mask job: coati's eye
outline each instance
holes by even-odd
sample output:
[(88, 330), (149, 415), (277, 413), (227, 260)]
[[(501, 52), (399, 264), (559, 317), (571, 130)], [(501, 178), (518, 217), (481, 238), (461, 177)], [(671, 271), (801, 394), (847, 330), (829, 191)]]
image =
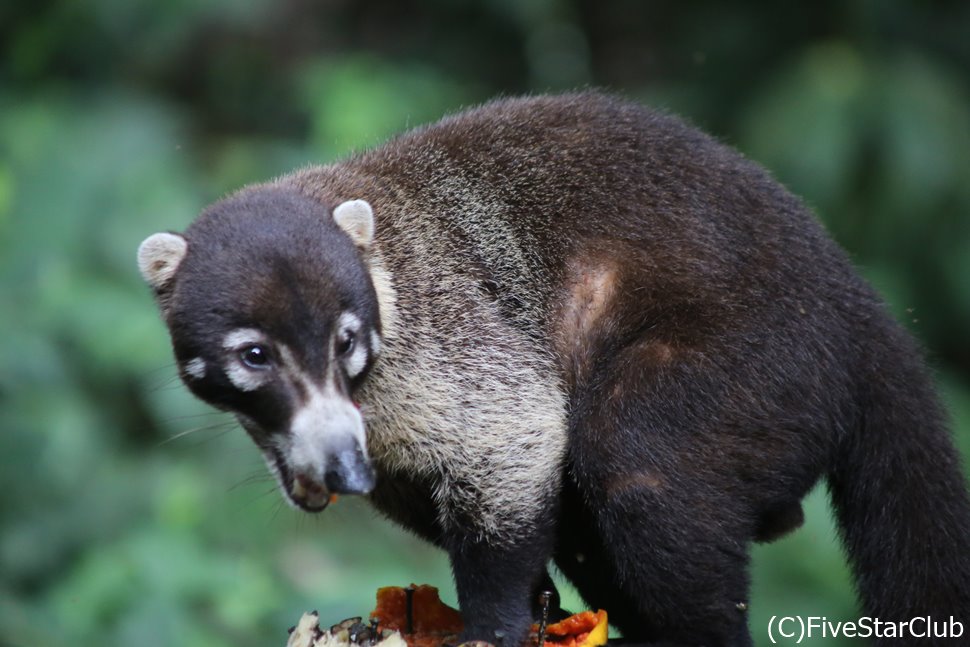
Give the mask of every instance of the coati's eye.
[(351, 330), (345, 330), (340, 336), (337, 341), (336, 351), (338, 355), (343, 356), (349, 354), (354, 348), (356, 334)]
[(239, 353), (240, 359), (244, 365), (252, 369), (258, 370), (267, 369), (270, 365), (270, 360), (269, 353), (264, 346), (257, 344), (252, 344), (241, 349)]

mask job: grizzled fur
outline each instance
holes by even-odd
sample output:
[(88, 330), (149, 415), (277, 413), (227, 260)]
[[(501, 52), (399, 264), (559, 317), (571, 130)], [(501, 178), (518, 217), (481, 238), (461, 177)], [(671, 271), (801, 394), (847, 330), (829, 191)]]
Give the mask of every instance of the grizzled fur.
[[(377, 482), (370, 499), (387, 516), (449, 551), (468, 638), (490, 639), (498, 629), (515, 642), (525, 634), (536, 590), (549, 584), (545, 563), (552, 559), (592, 606), (604, 608), (628, 640), (669, 644), (750, 645), (745, 609), (750, 544), (782, 535), (802, 523), (800, 501), (820, 478), (827, 479), (865, 614), (887, 621), (928, 614), (942, 618), (970, 610), (970, 505), (956, 454), (920, 351), (803, 205), (758, 166), (680, 121), (613, 98), (584, 94), (497, 101), (414, 131), (341, 163), (308, 169), (244, 191), (209, 209), (188, 232), (185, 260), (155, 286), (190, 388), (210, 402), (237, 412), (259, 444), (274, 447), (301, 389), (235, 391), (217, 371), (199, 380), (193, 357), (217, 366), (207, 350), (225, 330), (245, 325), (281, 339), (299, 365), (322, 376), (334, 357), (321, 350), (334, 321), (347, 308), (378, 333), (364, 374), (340, 381), (340, 392), (359, 402)], [(359, 198), (373, 207), (373, 239), (353, 242), (330, 218), (337, 206)]]

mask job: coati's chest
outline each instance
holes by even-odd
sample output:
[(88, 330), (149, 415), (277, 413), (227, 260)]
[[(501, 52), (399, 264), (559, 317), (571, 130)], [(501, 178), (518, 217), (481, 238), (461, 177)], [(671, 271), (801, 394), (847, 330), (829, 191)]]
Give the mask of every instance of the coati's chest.
[(507, 319), (491, 295), (475, 291), (476, 276), (454, 271), (447, 280), (467, 297), (458, 301), (423, 282), (400, 283), (409, 273), (405, 267), (395, 276), (394, 269), (378, 255), (372, 265), (383, 322), (382, 360), (373, 369), (357, 396), (368, 428), (368, 445), (374, 460), (387, 472), (412, 475), (432, 485), (439, 523), (446, 528), (459, 521), (454, 515), (471, 514), (484, 533), (508, 532), (513, 519), (527, 518), (544, 499), (534, 475), (557, 469), (564, 458), (566, 446), (566, 403), (558, 369), (549, 351)]

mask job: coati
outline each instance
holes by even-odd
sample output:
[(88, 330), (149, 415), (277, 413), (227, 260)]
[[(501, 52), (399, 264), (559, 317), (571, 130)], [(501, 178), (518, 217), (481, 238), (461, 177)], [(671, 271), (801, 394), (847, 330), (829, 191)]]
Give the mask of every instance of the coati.
[(262, 453), (289, 501), (310, 513), (323, 510), (334, 492), (362, 494), (391, 519), (448, 551), (468, 639), (492, 640), (498, 630), (512, 646), (525, 636), (537, 590), (550, 586), (546, 565), (552, 560), (593, 608), (604, 608), (628, 641), (674, 645), (751, 645), (746, 609), (750, 543), (777, 537), (802, 523), (800, 501), (820, 478), (826, 478), (865, 614), (888, 622), (922, 616), (970, 618), (970, 504), (957, 455), (920, 350), (802, 203), (754, 163), (677, 119), (604, 94), (586, 93), (498, 100), (409, 132), (371, 151), (243, 189), (207, 208), (184, 234), (158, 233), (143, 241), (137, 258), (169, 329), (182, 379), (197, 397), (235, 414)]

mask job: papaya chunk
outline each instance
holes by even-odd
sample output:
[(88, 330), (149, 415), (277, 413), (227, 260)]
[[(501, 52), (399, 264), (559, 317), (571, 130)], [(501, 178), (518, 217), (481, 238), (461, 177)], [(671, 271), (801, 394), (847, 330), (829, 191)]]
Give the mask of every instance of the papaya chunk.
[(400, 587), (381, 587), (377, 593), (377, 605), (370, 617), (377, 620), (380, 628), (394, 629), (401, 632), (411, 645), (410, 635), (433, 635), (446, 636), (460, 634), (463, 624), (460, 613), (441, 601), (436, 587), (425, 585), (411, 586), (411, 627), (408, 626), (408, 589)]
[[(443, 603), (440, 599), (437, 588), (429, 585), (412, 586), (406, 589), (401, 587), (383, 587), (378, 590), (376, 607), (369, 617), (377, 621), (380, 630), (386, 629), (399, 631), (409, 647), (438, 647), (446, 643), (454, 645), (464, 626), (459, 611)], [(544, 643), (550, 647), (598, 647), (607, 643), (608, 625), (607, 613), (603, 610), (578, 613), (546, 627)], [(538, 647), (538, 626), (533, 624), (527, 645)]]
[[(546, 627), (545, 642), (556, 647), (597, 647), (606, 643), (608, 636), (608, 622), (607, 613), (603, 610), (595, 611), (585, 611), (578, 613)], [(538, 627), (534, 625), (532, 639), (537, 642), (537, 635)]]

